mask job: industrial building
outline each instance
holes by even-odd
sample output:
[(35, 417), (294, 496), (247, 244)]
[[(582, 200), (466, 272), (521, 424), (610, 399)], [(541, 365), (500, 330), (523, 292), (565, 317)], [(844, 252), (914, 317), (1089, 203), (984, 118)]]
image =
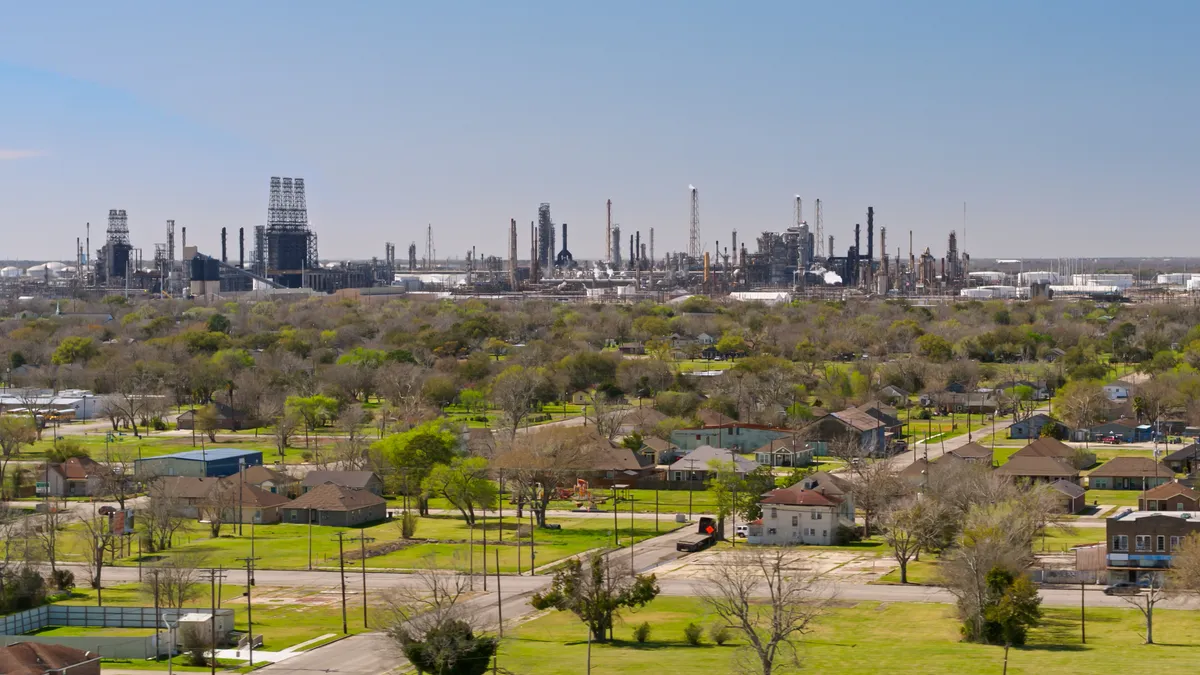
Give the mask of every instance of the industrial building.
[(211, 477), (220, 478), (238, 473), (243, 467), (260, 466), (264, 463), (262, 451), (245, 450), (233, 448), (208, 448), (171, 454), (150, 458), (135, 460), (135, 475), (141, 480), (164, 476), (183, 476), (204, 478)]

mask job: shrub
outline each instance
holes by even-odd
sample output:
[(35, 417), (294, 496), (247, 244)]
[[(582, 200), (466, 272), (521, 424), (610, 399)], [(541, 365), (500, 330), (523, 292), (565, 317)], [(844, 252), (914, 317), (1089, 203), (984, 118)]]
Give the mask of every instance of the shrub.
[(75, 586), (75, 577), (72, 571), (65, 569), (57, 569), (52, 572), (51, 578), (52, 582), (57, 590), (62, 591), (73, 589)]
[(714, 623), (709, 627), (708, 634), (710, 639), (719, 646), (724, 644), (732, 639), (732, 633), (726, 625), (719, 623)]
[(693, 622), (684, 627), (684, 635), (685, 639), (689, 645), (696, 646), (700, 645), (703, 631), (702, 627)]
[(643, 644), (647, 642), (651, 633), (651, 625), (647, 622), (642, 622), (641, 624), (635, 627), (633, 634), (635, 640), (639, 643)]
[(411, 539), (415, 535), (419, 521), (416, 512), (405, 511), (401, 516), (401, 523), (402, 537), (405, 539)]

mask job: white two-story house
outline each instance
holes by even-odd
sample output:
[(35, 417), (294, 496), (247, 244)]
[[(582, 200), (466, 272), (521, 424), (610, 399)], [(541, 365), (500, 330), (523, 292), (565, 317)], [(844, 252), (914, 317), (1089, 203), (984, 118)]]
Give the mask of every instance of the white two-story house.
[(752, 527), (747, 543), (771, 545), (807, 544), (812, 545), (835, 545), (838, 541), (840, 528), (854, 528), (854, 505), (845, 481), (821, 472), (787, 488), (772, 490), (761, 499), (762, 510), (761, 527)]

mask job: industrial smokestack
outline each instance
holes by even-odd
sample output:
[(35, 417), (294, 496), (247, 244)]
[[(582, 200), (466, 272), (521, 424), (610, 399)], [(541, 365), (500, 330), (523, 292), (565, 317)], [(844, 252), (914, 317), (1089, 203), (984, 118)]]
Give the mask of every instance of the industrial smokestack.
[(221, 259), (222, 263), (227, 263), (227, 228), (222, 227), (220, 233)]
[(605, 243), (605, 255), (609, 257), (610, 261), (612, 260), (612, 218), (611, 214), (612, 210), (612, 200), (608, 198), (607, 203), (606, 236)]
[(239, 259), (238, 268), (244, 268), (245, 241), (244, 238), (244, 227), (239, 227)]
[(854, 259), (852, 262), (857, 265), (861, 250), (860, 241), (860, 224), (856, 223), (854, 233), (855, 236), (854, 241)]
[(630, 268), (632, 269), (634, 265), (636, 256), (636, 249), (634, 246), (634, 235), (631, 234), (630, 237), (629, 248)]
[(538, 252), (539, 254), (538, 244), (537, 229), (534, 221), (531, 221), (531, 252), (530, 275), (530, 283), (538, 283)]
[(834, 235), (828, 235), (828, 250), (831, 257), (835, 255), (834, 250), (835, 252), (834, 245)]
[(873, 261), (874, 228), (873, 221), (874, 214), (873, 211), (873, 207), (868, 207), (867, 212), (867, 228), (868, 236), (867, 257), (868, 261)]
[(567, 242), (568, 236), (568, 226), (566, 222), (562, 224), (562, 252), (568, 252), (568, 246)]
[(732, 248), (734, 252), (735, 260), (734, 264), (738, 266), (738, 262), (737, 258), (739, 254), (738, 244), (737, 239), (737, 231), (733, 229), (732, 236)]

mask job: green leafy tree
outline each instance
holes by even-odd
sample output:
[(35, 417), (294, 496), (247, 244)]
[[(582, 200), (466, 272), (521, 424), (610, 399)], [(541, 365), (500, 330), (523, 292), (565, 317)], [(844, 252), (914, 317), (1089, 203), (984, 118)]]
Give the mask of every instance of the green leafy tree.
[(925, 334), (916, 339), (918, 354), (934, 362), (945, 362), (950, 360), (953, 355), (953, 346), (944, 338), (935, 334)]
[(287, 411), (292, 412), (299, 416), (305, 425), (306, 439), (307, 445), (307, 435), (320, 427), (325, 425), (336, 416), (338, 409), (338, 403), (336, 399), (319, 394), (315, 394), (311, 396), (289, 396), (285, 401), (285, 407)]
[(579, 558), (570, 559), (555, 575), (550, 590), (532, 595), (531, 602), (533, 607), (540, 610), (553, 608), (562, 611), (570, 611), (587, 625), (594, 641), (603, 642), (607, 640), (612, 628), (614, 619), (623, 608), (643, 607), (659, 594), (659, 587), (654, 574), (630, 576), (627, 570), (622, 570), (601, 552), (590, 554), (586, 568)]
[(215, 333), (228, 334), (232, 327), (230, 320), (221, 313), (214, 313), (207, 321), (206, 329), (210, 332)]
[(66, 365), (86, 362), (98, 355), (99, 351), (93, 338), (73, 336), (63, 339), (52, 354), (51, 360), (54, 365)]
[(403, 629), (397, 629), (396, 634), (404, 655), (419, 673), (434, 675), (483, 675), (491, 669), (491, 662), (499, 647), (499, 640), (493, 637), (475, 636), (469, 624), (460, 620), (450, 619), (428, 631), (420, 640)]
[(486, 409), (487, 400), (483, 392), (475, 389), (465, 389), (459, 392), (458, 397), (459, 403), (466, 409), (468, 413), (472, 413)]
[[(404, 495), (419, 495), (419, 488), (435, 465), (451, 463), (459, 443), (458, 436), (443, 421), (433, 420), (403, 432), (387, 436), (372, 445), (372, 450), (378, 453), (395, 469), (398, 481), (397, 490)], [(418, 508), (422, 514), (427, 513), (426, 499), (419, 497)]]
[(744, 354), (747, 350), (747, 345), (743, 337), (739, 335), (732, 334), (725, 335), (716, 343), (715, 348), (718, 352), (725, 356), (733, 358), (738, 354)]
[(488, 477), (488, 461), (481, 457), (454, 457), (449, 464), (438, 464), (432, 467), (428, 475), (422, 482), (422, 487), (427, 494), (439, 495), (447, 499), (463, 516), (467, 523), (473, 525), (476, 521), (475, 508), (487, 509), (494, 507), (497, 501), (498, 493), (497, 487)]
[(1037, 589), (1026, 575), (1016, 575), (1002, 567), (995, 567), (987, 575), (987, 584), (990, 595), (989, 604), (984, 610), (985, 628), (985, 638), (989, 643), (1002, 645), (1006, 648), (1025, 645), (1028, 629), (1039, 625), (1042, 616), (1041, 601)]

